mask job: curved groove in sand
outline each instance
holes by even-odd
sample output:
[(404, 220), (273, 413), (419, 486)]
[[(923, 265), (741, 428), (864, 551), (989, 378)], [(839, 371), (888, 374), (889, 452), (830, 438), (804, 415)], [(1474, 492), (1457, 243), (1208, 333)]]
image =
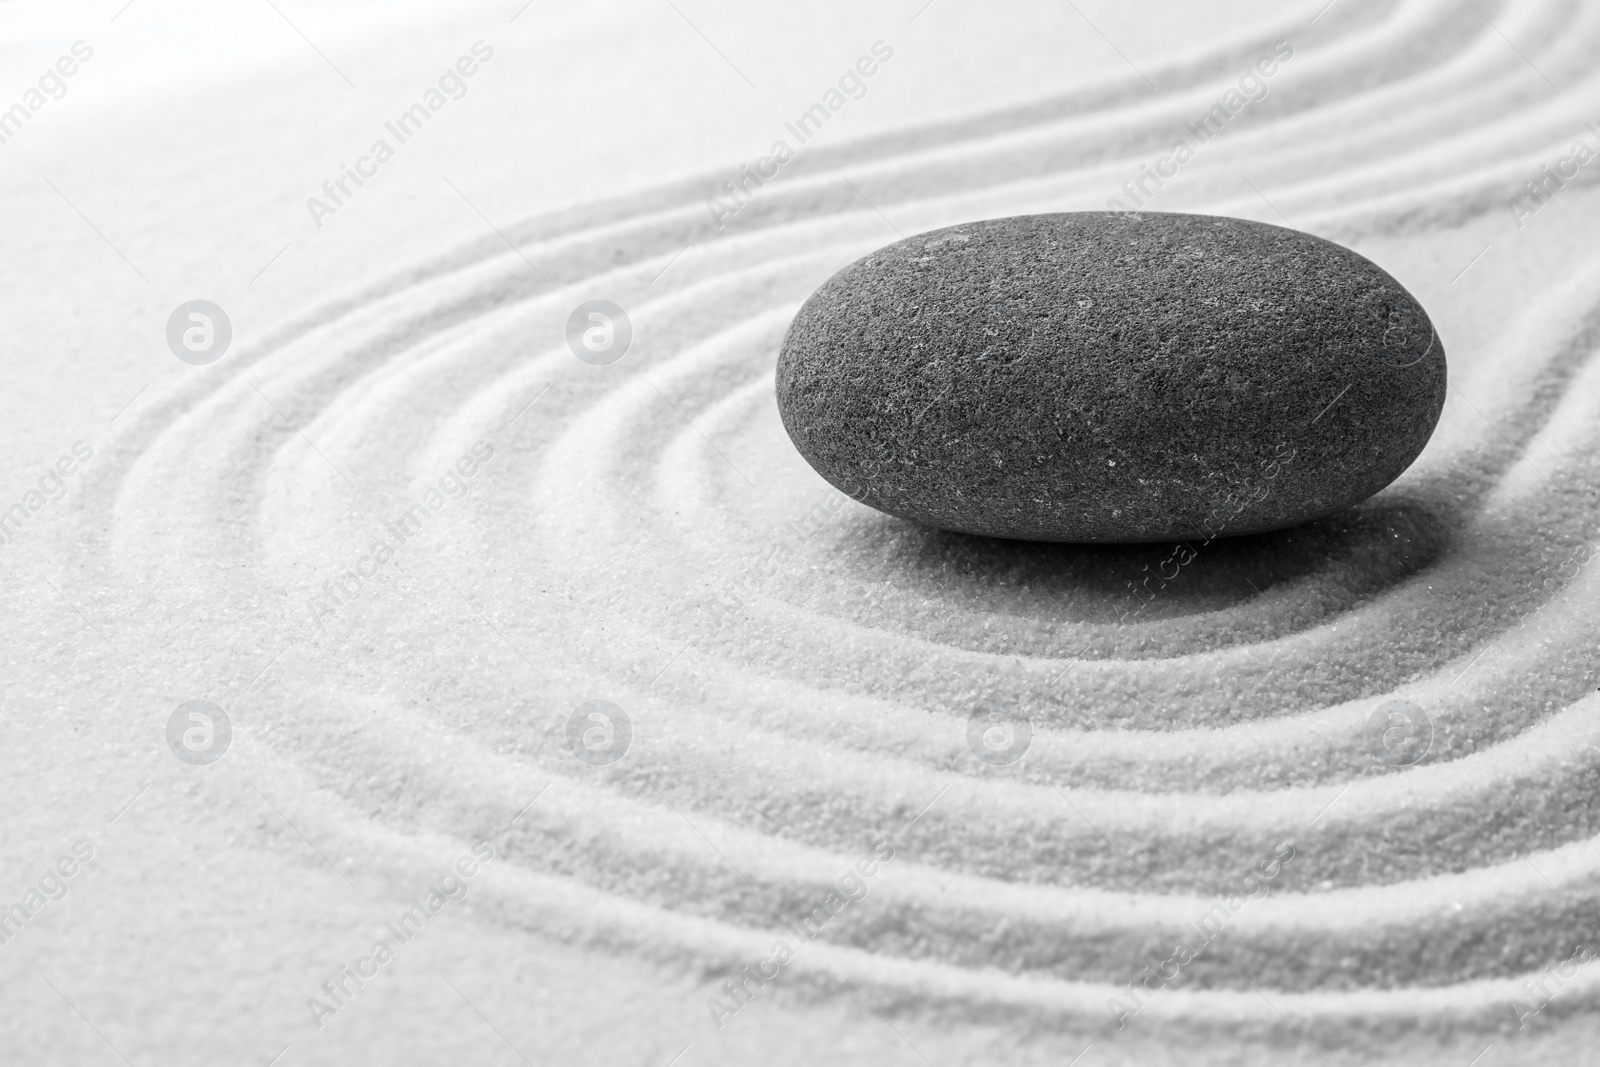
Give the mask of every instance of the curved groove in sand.
[[(508, 228), (520, 252), (486, 241), (454, 250), (310, 313), (129, 418), (91, 472), (65, 563), (123, 613), (179, 616), (190, 603), (276, 628), (308, 670), (274, 677), (259, 743), (326, 801), (320, 830), (375, 866), (420, 869), (476, 834), (496, 834), (513, 862), (493, 885), (500, 919), (700, 970), (734, 968), (764, 952), (783, 919), (811, 910), (846, 863), (887, 839), (901, 856), (808, 953), (798, 972), (820, 997), (869, 986), (884, 1010), (926, 1008), (1074, 1027), (1105, 1022), (1104, 1002), (1282, 841), (1297, 850), (1276, 881), (1143, 1017), (1176, 1033), (1278, 1027), (1281, 1012), (1320, 1035), (1503, 1024), (1521, 976), (1569, 956), (1600, 893), (1600, 722), (1588, 652), (1600, 644), (1593, 494), (1600, 457), (1599, 259), (1491, 338), (1451, 344), (1453, 401), (1426, 456), (1394, 486), (1346, 517), (1208, 548), (1208, 571), (1139, 614), (1126, 586), (1166, 551), (1009, 546), (923, 531), (855, 505), (821, 482), (788, 448), (770, 394), (772, 363), (789, 315), (824, 276), (893, 237), (879, 211), (908, 233), (987, 215), (1100, 207), (1257, 46), (1245, 40), (1157, 74), (1161, 93), (1125, 76), (1065, 97), (814, 153), (719, 232), (701, 205), (712, 180), (680, 182)], [(1250, 122), (1206, 149), (1219, 165), (1173, 184), (1160, 209), (1262, 213), (1241, 168), (1297, 223), (1338, 239), (1441, 232), (1496, 208), (1507, 182), (1564, 145), (1563, 115), (1593, 86), (1600, 8), (1550, 0), (1494, 10), (1561, 90), (1506, 51), (1477, 13), (1456, 3), (1351, 4), (1280, 76)], [(495, 453), (348, 601), (318, 620), (308, 604), (480, 439)], [(617, 700), (635, 719), (635, 749), (607, 769), (577, 764), (561, 740), (566, 712), (590, 696)], [(623, 303), (634, 322), (634, 349), (611, 368), (580, 365), (560, 342), (570, 309), (597, 295)], [(992, 699), (1026, 708), (1038, 733), (1024, 763), (996, 772), (966, 754), (965, 716)], [(1437, 735), (1425, 761), (1403, 769), (1375, 762), (1364, 746), (1366, 717), (1390, 698), (1427, 708)], [(1565, 991), (1563, 1006), (1600, 1003), (1600, 976)], [(543, 783), (550, 793), (507, 829), (504, 821)], [(184, 555), (145, 550), (182, 535)]]

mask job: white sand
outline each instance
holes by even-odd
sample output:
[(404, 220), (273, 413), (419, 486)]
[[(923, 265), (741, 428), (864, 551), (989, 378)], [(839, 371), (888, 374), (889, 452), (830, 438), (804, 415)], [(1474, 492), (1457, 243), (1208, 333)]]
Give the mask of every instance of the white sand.
[[(6, 5), (4, 106), (80, 37), (96, 54), (0, 153), (7, 212), (3, 510), (81, 439), (94, 453), (5, 545), (8, 731), (0, 906), (23, 897), (82, 838), (95, 855), (0, 951), (0, 1061), (24, 1063), (630, 1063), (1057, 1063), (1320, 1063), (1442, 1063), (1580, 1063), (1595, 1038), (1600, 966), (1563, 969), (1534, 1000), (1524, 986), (1600, 940), (1600, 698), (1594, 694), (1597, 414), (1597, 160), (1519, 229), (1504, 200), (1587, 132), (1600, 9), (1553, 2), (1451, 3), (1265, 5), (1079, 6), (1125, 58), (1071, 8), (817, 5), (781, 14), (679, 4), (725, 59), (669, 5), (477, 6), (447, 14), (356, 4), (217, 12), (138, 0), (130, 7)], [(797, 303), (832, 270), (901, 234), (998, 214), (1102, 208), (1280, 38), (1295, 54), (1150, 205), (1288, 223), (1350, 245), (1392, 272), (1426, 305), (1449, 351), (1452, 393), (1431, 445), (1403, 479), (1349, 516), (1289, 535), (1214, 544), (1131, 623), (1128, 583), (1168, 551), (998, 546), (924, 532), (842, 500), (789, 447), (770, 396), (776, 344)], [(755, 159), (877, 39), (895, 52), (798, 158), (719, 231), (704, 197)], [(480, 38), (495, 50), (456, 99), (317, 229), (304, 204)], [(357, 959), (479, 838), (497, 853), (390, 963), (318, 1027), (306, 1001)], [(836, 889), (841, 873), (886, 840), (896, 854), (753, 1001), (716, 1027), (707, 1000)], [(1295, 855), (1119, 1033), (1106, 1006), (1288, 840)], [(190, 368), (165, 350), (167, 314), (197, 296), (228, 309), (236, 340), (220, 363)], [(1366, 718), (1389, 698), (1426, 708), (1437, 734), (1422, 764), (1391, 769), (1366, 751)], [(1036, 732), (1023, 763), (990, 769), (968, 754), (965, 716), (984, 699), (1020, 704)], [(614, 700), (633, 719), (633, 748), (611, 767), (580, 764), (564, 742), (567, 714), (588, 699)], [(562, 341), (571, 309), (599, 297), (628, 310), (635, 342), (613, 367), (580, 364)], [(225, 707), (236, 735), (220, 763), (189, 767), (166, 748), (168, 715), (193, 698)], [(479, 441), (494, 452), (381, 566), (362, 558)], [(320, 587), (360, 563), (369, 575), (336, 605)], [(1543, 1009), (1518, 1032), (1511, 997)]]

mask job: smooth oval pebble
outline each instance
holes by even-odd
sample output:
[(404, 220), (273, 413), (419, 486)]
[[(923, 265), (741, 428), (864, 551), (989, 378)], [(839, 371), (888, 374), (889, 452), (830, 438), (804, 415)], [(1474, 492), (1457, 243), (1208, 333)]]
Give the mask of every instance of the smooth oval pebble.
[(828, 482), (881, 511), (941, 528), (998, 537), (1051, 541), (1128, 542), (1195, 539), (1267, 531), (1321, 517), (1365, 499), (1397, 478), (1420, 453), (1440, 416), (1446, 389), (1445, 353), (1421, 305), (1389, 273), (1347, 248), (1297, 231), (1245, 220), (1186, 214), (1086, 212), (1018, 216), (950, 227), (899, 241), (856, 261), (829, 278), (801, 307), (782, 343), (775, 379), (783, 425), (800, 453)]

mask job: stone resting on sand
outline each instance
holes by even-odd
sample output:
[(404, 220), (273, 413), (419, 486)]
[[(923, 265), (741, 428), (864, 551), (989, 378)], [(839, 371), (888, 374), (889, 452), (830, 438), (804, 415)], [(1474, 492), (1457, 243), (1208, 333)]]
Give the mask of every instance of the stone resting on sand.
[(829, 482), (883, 512), (950, 530), (1004, 538), (1086, 542), (1168, 541), (1275, 530), (1325, 515), (1360, 501), (1394, 481), (1422, 451), (1440, 415), (1446, 391), (1446, 355), (1423, 308), (1391, 275), (1350, 249), (1294, 230), (1237, 219), (1185, 214), (1085, 212), (1018, 216), (950, 227), (901, 240), (850, 264), (828, 279), (802, 306), (783, 341), (775, 380), (784, 428), (803, 457)]

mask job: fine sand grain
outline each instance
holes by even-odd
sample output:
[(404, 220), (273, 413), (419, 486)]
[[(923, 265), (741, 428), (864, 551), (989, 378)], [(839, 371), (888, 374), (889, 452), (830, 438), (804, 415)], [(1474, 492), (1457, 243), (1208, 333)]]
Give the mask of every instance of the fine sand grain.
[[(85, 837), (96, 856), (0, 953), (7, 1062), (90, 1063), (323, 1063), (1072, 1063), (1469, 1063), (1583, 1063), (1600, 999), (1600, 913), (1600, 572), (1589, 558), (1600, 521), (1600, 211), (1592, 162), (1519, 228), (1505, 199), (1590, 133), (1600, 5), (1343, 1), (1208, 23), (1129, 68), (1077, 22), (1098, 63), (1062, 86), (886, 104), (895, 121), (819, 138), (721, 228), (705, 201), (781, 120), (663, 165), (642, 157), (595, 197), (573, 180), (553, 211), (511, 193), (516, 175), (416, 152), (426, 210), (381, 187), (314, 230), (299, 205), (391, 108), (365, 104), (331, 144), (270, 157), (293, 172), (254, 245), (228, 253), (237, 340), (214, 366), (183, 368), (160, 348), (167, 311), (206, 289), (203, 249), (148, 290), (32, 174), (50, 175), (87, 218), (126, 213), (104, 236), (139, 264), (183, 215), (134, 174), (144, 206), (117, 200), (114, 159), (95, 172), (13, 171), (14, 233), (36, 264), (10, 267), (14, 293), (65, 289), (102, 338), (146, 337), (109, 355), (46, 336), (49, 365), (16, 333), (8, 338), (16, 410), (74, 411), (74, 389), (100, 398), (94, 417), (19, 415), (5, 493), (18, 498), (80, 437), (94, 452), (2, 551), (7, 575), (6, 905)], [(926, 530), (857, 505), (815, 475), (786, 440), (772, 394), (777, 342), (801, 301), (838, 267), (901, 235), (1004, 214), (1104, 208), (1278, 40), (1294, 47), (1252, 103), (1158, 191), (1150, 206), (1288, 224), (1355, 247), (1424, 303), (1450, 353), (1450, 394), (1433, 442), (1396, 484), (1348, 513), (1295, 530), (1211, 542), (1173, 573), (1173, 548), (1007, 544)], [(479, 36), (497, 44), (447, 138), (492, 130), (513, 112), (486, 80), (538, 61), (537, 34), (500, 40), (513, 6), (441, 23), (438, 48), (373, 73), (400, 106)], [(452, 902), (320, 1026), (307, 1005), (481, 839), (495, 850)], [(877, 36), (896, 48), (871, 91), (967, 31), (911, 6), (834, 48), (847, 64)], [(893, 850), (745, 1007), (722, 984), (762, 960), (883, 843)], [(173, 707), (203, 697), (234, 721), (233, 750), (210, 768), (178, 763), (162, 733)], [(627, 310), (633, 346), (612, 366), (579, 363), (562, 339), (573, 307), (603, 297)], [(625, 709), (634, 740), (620, 762), (592, 767), (567, 748), (567, 715), (591, 698)], [(967, 717), (988, 704), (1023, 708), (1034, 732), (1023, 761), (992, 768), (968, 751)], [(1391, 699), (1423, 708), (1433, 739), (1420, 763), (1392, 766), (1369, 751), (1368, 718)], [(252, 168), (253, 135), (217, 119), (198, 149)], [(287, 242), (272, 302), (252, 305), (246, 279)], [(1127, 985), (1170, 965), (1180, 941), (1194, 956), (1141, 1004)], [(562, 14), (547, 32), (574, 49), (605, 20)], [(570, 165), (552, 139), (513, 139), (554, 171)], [(698, 37), (672, 44), (744, 92)]]

